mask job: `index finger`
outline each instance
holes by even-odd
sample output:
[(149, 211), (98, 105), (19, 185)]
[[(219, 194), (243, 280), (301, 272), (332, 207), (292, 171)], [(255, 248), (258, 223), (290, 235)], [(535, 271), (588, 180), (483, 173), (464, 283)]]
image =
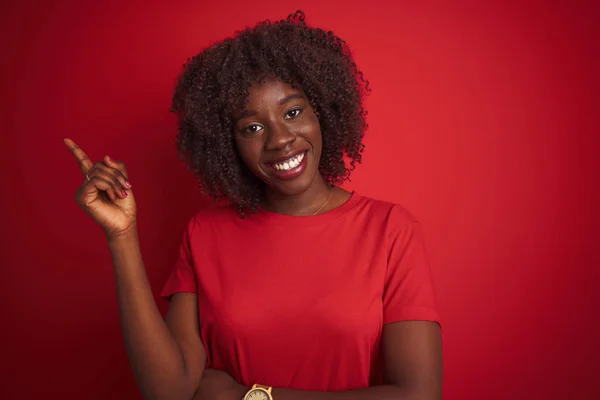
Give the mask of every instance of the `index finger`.
[(71, 152), (78, 162), (79, 166), (81, 170), (84, 175), (92, 168), (93, 164), (85, 152), (72, 140), (68, 138), (64, 138), (64, 142), (67, 147)]

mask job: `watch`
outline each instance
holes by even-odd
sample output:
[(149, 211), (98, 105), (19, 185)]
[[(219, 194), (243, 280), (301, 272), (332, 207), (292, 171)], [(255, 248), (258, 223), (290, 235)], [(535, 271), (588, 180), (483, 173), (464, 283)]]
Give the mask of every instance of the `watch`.
[(272, 387), (265, 386), (257, 384), (254, 384), (250, 390), (246, 394), (242, 400), (273, 400), (273, 397), (271, 393)]

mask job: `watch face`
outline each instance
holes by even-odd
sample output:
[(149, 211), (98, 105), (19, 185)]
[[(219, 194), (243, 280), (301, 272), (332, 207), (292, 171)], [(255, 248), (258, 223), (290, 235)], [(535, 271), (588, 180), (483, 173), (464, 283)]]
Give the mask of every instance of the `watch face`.
[(270, 400), (270, 396), (268, 395), (266, 391), (259, 389), (254, 389), (247, 395), (246, 400)]

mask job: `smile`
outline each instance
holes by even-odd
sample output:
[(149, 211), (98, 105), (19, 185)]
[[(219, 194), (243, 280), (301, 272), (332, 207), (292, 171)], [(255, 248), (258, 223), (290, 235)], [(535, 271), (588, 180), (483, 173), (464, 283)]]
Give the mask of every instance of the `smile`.
[(272, 176), (278, 179), (284, 180), (288, 180), (293, 179), (301, 175), (305, 170), (307, 166), (307, 160), (308, 158), (307, 151), (297, 154), (284, 160), (278, 161), (273, 163), (267, 164), (271, 171)]
[(305, 152), (302, 153), (297, 155), (289, 158), (289, 159), (276, 163), (272, 164), (275, 169), (279, 171), (287, 171), (294, 168), (298, 167), (303, 160), (305, 156)]

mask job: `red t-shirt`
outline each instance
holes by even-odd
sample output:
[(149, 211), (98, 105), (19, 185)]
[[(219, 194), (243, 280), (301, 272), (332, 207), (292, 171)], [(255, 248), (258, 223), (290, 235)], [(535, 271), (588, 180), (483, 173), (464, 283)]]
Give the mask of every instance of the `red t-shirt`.
[(347, 202), (335, 209), (317, 216), (301, 217), (288, 216), (261, 210), (242, 219), (233, 206), (222, 207), (198, 213), (188, 224), (181, 247), (180, 256), (161, 294), (166, 297), (178, 292), (192, 292), (198, 295), (201, 338), (206, 349), (209, 367), (228, 371), (238, 382), (249, 386), (255, 383), (276, 387), (302, 390), (331, 391), (359, 389), (379, 382), (381, 367), (379, 343), (383, 325), (402, 320), (438, 321), (429, 269), (418, 222), (401, 206), (353, 194)]

